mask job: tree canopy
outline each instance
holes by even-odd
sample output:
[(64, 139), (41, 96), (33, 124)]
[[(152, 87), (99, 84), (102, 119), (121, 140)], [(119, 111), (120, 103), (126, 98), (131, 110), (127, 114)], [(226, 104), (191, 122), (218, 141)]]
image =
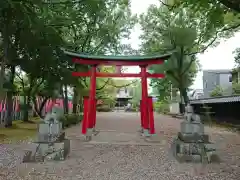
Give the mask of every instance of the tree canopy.
[[(0, 2), (0, 11), (2, 16), (0, 16), (0, 56), (1, 60), (0, 81), (1, 102), (6, 96), (8, 116), (6, 126), (11, 126), (13, 95), (19, 94), (24, 97), (25, 120), (28, 120), (28, 110), (32, 104), (36, 104), (36, 96), (44, 96), (46, 100), (52, 98), (63, 97), (65, 104), (65, 112), (67, 112), (68, 94), (69, 88), (73, 90), (74, 112), (76, 109), (76, 105), (81, 102), (81, 97), (86, 94), (89, 88), (89, 80), (86, 78), (74, 78), (70, 75), (72, 71), (87, 71), (89, 67), (81, 65), (76, 65), (63, 53), (62, 48), (68, 49), (84, 53), (97, 54), (119, 54), (126, 50), (126, 45), (122, 45), (121, 39), (129, 37), (132, 28), (135, 22), (135, 18), (131, 13), (129, 0), (110, 0), (100, 1), (96, 0), (64, 1), (49, 1), (35, 0), (37, 1), (23, 0), (18, 1), (12, 0)], [(97, 93), (111, 91), (110, 87), (106, 88), (108, 83), (115, 84), (111, 79), (102, 79), (97, 81)], [(41, 117), (41, 109), (39, 109), (39, 114)], [(9, 84), (16, 84), (10, 87)]]
[[(152, 80), (151, 84), (156, 87), (163, 98), (169, 95), (169, 88), (178, 89), (187, 103), (187, 89), (192, 84), (197, 72), (200, 68), (196, 54), (204, 52), (208, 47), (216, 45), (218, 37), (229, 37), (240, 28), (239, 2), (235, 0), (206, 0), (192, 1), (174, 0), (162, 1), (162, 7), (152, 6), (148, 9), (147, 14), (143, 14), (138, 18), (131, 13), (129, 0), (62, 0), (56, 1), (34, 0), (9, 0), (0, 2), (0, 60), (1, 64), (0, 71), (0, 101), (7, 100), (7, 116), (6, 127), (11, 125), (12, 119), (13, 95), (23, 95), (24, 120), (28, 121), (28, 110), (36, 101), (37, 96), (44, 97), (42, 104), (37, 110), (37, 114), (42, 117), (42, 109), (49, 98), (64, 98), (64, 111), (68, 114), (68, 95), (70, 91), (73, 96), (73, 113), (75, 113), (77, 104), (82, 104), (82, 98), (89, 92), (89, 78), (72, 78), (71, 71), (89, 71), (89, 66), (72, 63), (71, 59), (64, 54), (63, 49), (96, 55), (117, 55), (122, 54), (127, 55), (138, 54), (159, 54), (171, 51), (173, 55), (163, 66), (151, 66), (149, 70), (155, 72), (166, 72), (167, 78), (162, 80)], [(112, 99), (116, 89), (127, 84), (122, 84), (110, 78), (97, 79), (97, 97)], [(121, 42), (125, 39), (129, 39), (131, 31), (138, 19), (143, 32), (141, 37), (142, 42), (140, 51), (132, 50), (131, 45)], [(113, 72), (115, 67), (98, 67), (99, 71)], [(139, 100), (141, 92), (137, 90), (135, 102)], [(236, 49), (236, 62), (240, 53)], [(136, 88), (141, 84), (137, 83)]]

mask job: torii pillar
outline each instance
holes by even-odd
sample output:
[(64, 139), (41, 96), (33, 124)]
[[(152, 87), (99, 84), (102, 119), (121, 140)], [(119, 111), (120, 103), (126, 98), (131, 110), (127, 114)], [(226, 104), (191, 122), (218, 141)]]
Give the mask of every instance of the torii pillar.
[(87, 135), (89, 135), (89, 137), (92, 133), (91, 128), (92, 130), (95, 122), (94, 118), (96, 117), (95, 103), (94, 105), (95, 102), (96, 104), (96, 97), (95, 99), (96, 93), (96, 69), (97, 65), (92, 65), (91, 67), (90, 84), (90, 90), (88, 103), (87, 122), (87, 126), (88, 124), (87, 128), (88, 126)]
[(142, 65), (144, 66), (140, 66), (141, 70), (141, 76), (142, 92), (142, 99), (141, 104), (142, 108), (141, 110), (142, 116), (141, 114), (143, 126), (143, 132), (145, 136), (149, 136), (149, 124), (148, 107), (148, 95), (147, 78), (147, 65)]

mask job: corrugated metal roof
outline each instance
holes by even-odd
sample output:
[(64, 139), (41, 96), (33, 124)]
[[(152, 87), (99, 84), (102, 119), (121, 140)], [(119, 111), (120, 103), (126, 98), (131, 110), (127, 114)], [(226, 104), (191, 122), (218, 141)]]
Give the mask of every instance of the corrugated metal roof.
[(207, 103), (205, 104), (210, 103), (225, 103), (236, 102), (240, 102), (240, 96), (226, 96), (224, 97), (207, 98), (203, 99), (190, 100), (190, 104), (203, 104)]

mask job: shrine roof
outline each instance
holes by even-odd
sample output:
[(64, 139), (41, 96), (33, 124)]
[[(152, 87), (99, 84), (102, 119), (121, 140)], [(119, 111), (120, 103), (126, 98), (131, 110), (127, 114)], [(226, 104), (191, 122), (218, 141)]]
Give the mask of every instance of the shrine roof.
[(82, 59), (89, 60), (94, 60), (117, 61), (140, 61), (157, 60), (161, 59), (163, 60), (167, 59), (173, 54), (171, 53), (160, 55), (153, 55), (149, 56), (145, 55), (137, 56), (138, 55), (130, 56), (121, 56), (103, 55), (93, 55), (80, 53), (68, 51), (64, 50), (64, 53), (69, 56)]

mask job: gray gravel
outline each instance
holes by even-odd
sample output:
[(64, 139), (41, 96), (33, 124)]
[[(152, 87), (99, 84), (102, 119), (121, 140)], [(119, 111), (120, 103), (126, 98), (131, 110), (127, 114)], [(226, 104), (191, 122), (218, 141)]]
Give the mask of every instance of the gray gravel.
[[(217, 144), (222, 162), (219, 164), (210, 164), (206, 165), (194, 164), (179, 164), (171, 155), (169, 146), (174, 133), (176, 133), (175, 126), (179, 127), (179, 120), (170, 119), (161, 116), (160, 119), (166, 118), (166, 123), (161, 123), (161, 134), (162, 138), (166, 139), (166, 143), (159, 145), (154, 144), (142, 145), (107, 144), (90, 144), (84, 143), (76, 138), (71, 141), (72, 148), (69, 156), (65, 162), (46, 162), (37, 164), (33, 163), (29, 164), (20, 164), (23, 154), (22, 150), (27, 148), (32, 145), (26, 143), (17, 145), (0, 145), (0, 179), (7, 180), (16, 180), (20, 179), (31, 180), (46, 180), (50, 179), (55, 180), (79, 180), (83, 179), (90, 180), (173, 180), (227, 180), (240, 180), (240, 136), (233, 133), (225, 133), (212, 130), (211, 135), (212, 140)], [(80, 127), (77, 126), (67, 130), (67, 134), (79, 136), (80, 131)], [(107, 128), (107, 118), (100, 123), (105, 123)], [(158, 126), (156, 122), (156, 127)]]

